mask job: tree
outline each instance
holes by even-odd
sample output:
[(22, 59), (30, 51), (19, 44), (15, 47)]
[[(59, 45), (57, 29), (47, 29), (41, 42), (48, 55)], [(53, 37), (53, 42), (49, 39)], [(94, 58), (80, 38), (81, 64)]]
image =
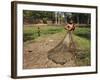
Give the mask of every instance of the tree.
[(30, 19), (33, 19), (34, 23), (36, 21), (43, 20), (45, 22), (48, 20), (52, 20), (53, 22), (54, 18), (54, 12), (44, 11), (34, 11), (24, 10), (23, 13), (23, 17), (26, 18), (26, 17)]

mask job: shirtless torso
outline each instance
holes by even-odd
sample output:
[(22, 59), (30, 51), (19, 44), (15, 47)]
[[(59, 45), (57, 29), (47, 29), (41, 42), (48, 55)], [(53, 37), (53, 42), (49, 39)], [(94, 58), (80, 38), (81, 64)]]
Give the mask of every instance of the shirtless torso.
[(73, 31), (75, 30), (75, 24), (71, 23), (73, 24), (69, 24), (69, 22), (65, 27), (66, 30)]

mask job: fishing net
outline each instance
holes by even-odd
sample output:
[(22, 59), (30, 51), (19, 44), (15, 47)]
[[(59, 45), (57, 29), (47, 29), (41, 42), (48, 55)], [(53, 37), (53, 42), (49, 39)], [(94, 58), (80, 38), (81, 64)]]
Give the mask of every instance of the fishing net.
[(74, 43), (72, 32), (70, 31), (68, 31), (65, 36), (63, 40), (57, 45), (52, 49), (48, 51), (48, 59), (49, 59), (58, 64), (62, 64), (63, 65), (64, 64), (71, 59), (75, 58), (76, 52), (77, 47), (75, 41)]

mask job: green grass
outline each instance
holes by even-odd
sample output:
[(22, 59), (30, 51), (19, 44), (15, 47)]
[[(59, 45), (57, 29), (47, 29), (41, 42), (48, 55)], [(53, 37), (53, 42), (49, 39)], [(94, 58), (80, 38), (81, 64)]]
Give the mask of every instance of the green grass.
[(90, 46), (90, 40), (87, 39), (83, 37), (80, 37), (76, 35), (74, 35), (75, 41), (80, 45), (77, 45), (81, 47), (79, 48), (83, 48), (84, 50), (84, 48), (88, 49)]
[(74, 32), (75, 35), (86, 38), (86, 39), (90, 39), (90, 32), (91, 34), (89, 26), (88, 28), (84, 27), (85, 28), (76, 28)]
[(91, 39), (90, 34), (90, 28), (88, 27), (89, 28), (84, 27), (86, 28), (77, 28), (74, 32), (74, 37), (76, 41), (78, 44), (79, 48), (80, 48), (83, 50), (79, 52), (77, 56), (77, 60), (75, 61), (77, 61), (77, 65), (80, 66), (89, 66), (91, 62), (90, 52), (91, 42), (90, 44)]
[[(24, 39), (23, 38), (24, 42), (29, 40), (33, 40), (39, 37), (38, 34), (38, 28), (35, 26), (32, 26), (28, 27), (24, 27), (24, 35), (23, 33)], [(56, 27), (58, 26), (43, 26), (45, 27), (40, 27), (40, 36), (50, 35), (51, 33), (51, 35), (56, 33), (63, 32), (65, 31), (63, 27), (62, 26)], [(74, 34), (80, 37), (82, 37), (90, 40), (90, 28), (88, 27), (89, 28), (84, 27), (86, 28), (76, 28), (74, 32)]]
[(79, 51), (77, 54), (77, 58), (76, 62), (77, 60), (77, 65), (80, 66), (85, 66), (88, 65), (86, 66), (90, 65), (90, 59), (91, 61), (90, 56), (90, 48), (91, 44), (90, 46), (90, 40), (87, 39), (87, 38), (76, 36), (74, 34), (75, 42), (76, 40), (78, 47), (83, 51)]
[(24, 35), (23, 33), (24, 39), (23, 38), (24, 42), (29, 40), (33, 40), (41, 36), (50, 35), (51, 33), (51, 35), (56, 33), (63, 32), (64, 31), (63, 27), (58, 27), (52, 26), (54, 27), (51, 26), (47, 26), (49, 27), (40, 27), (40, 36), (38, 36), (38, 28), (36, 27), (24, 27)]

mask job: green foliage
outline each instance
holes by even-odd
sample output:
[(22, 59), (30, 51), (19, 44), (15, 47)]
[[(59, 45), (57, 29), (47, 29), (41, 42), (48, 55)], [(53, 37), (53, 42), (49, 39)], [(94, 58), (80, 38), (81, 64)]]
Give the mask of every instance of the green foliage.
[(78, 66), (85, 66), (88, 65), (86, 66), (90, 65), (90, 47), (91, 49), (90, 45), (91, 47), (90, 40), (89, 39), (82, 37), (74, 35), (74, 38), (78, 45), (78, 46), (81, 50), (78, 52), (77, 53), (77, 57), (76, 61)]
[(33, 33), (35, 32), (24, 32), (23, 36), (24, 38), (23, 37), (24, 43), (26, 41), (35, 39), (35, 38), (38, 36)]
[(90, 28), (76, 28), (74, 32), (75, 35), (86, 38), (86, 39), (90, 39), (91, 35), (90, 34)]
[[(38, 28), (36, 27), (26, 27), (28, 28), (24, 29), (24, 35), (23, 33), (24, 39), (23, 38), (24, 42), (29, 40), (33, 40), (39, 37), (38, 34)], [(51, 26), (46, 27), (48, 26), (44, 27), (41, 27), (40, 30), (40, 35), (43, 36), (57, 33), (62, 32), (64, 30), (63, 27), (59, 27)]]
[(23, 13), (24, 18), (25, 17), (29, 17), (31, 20), (31, 18), (38, 19), (44, 19), (42, 18), (50, 19), (54, 18), (54, 12), (46, 11), (33, 11), (29, 10), (31, 11), (27, 10), (24, 10)]
[(52, 21), (54, 24), (54, 20), (55, 21), (60, 24), (62, 23), (60, 22), (64, 22), (64, 23), (69, 20), (67, 18), (69, 17), (67, 16), (72, 16), (75, 23), (84, 24), (88, 24), (86, 25), (90, 24), (90, 22), (91, 18), (89, 17), (91, 17), (90, 14), (86, 13), (75, 13), (63, 12), (59, 12), (55, 11), (57, 12), (51, 11), (37, 11), (27, 10), (23, 10), (23, 15), (24, 19), (28, 18), (30, 22), (30, 20), (36, 21), (39, 20), (39, 19), (44, 21), (45, 24), (47, 21), (48, 20)]
[[(44, 35), (45, 36), (46, 35), (53, 34), (61, 32), (64, 32), (65, 31), (63, 27), (62, 26), (56, 27), (58, 26), (46, 26), (44, 27), (40, 27), (40, 32), (41, 36)], [(24, 31), (24, 41), (31, 40), (35, 39), (35, 38), (39, 37), (38, 34), (38, 28), (35, 26), (30, 26), (32, 27), (27, 27)], [(90, 28), (76, 28), (76, 31), (75, 29), (74, 34), (80, 37), (82, 37), (90, 40)], [(82, 42), (82, 41), (81, 39), (81, 43), (83, 43), (84, 43), (84, 41)]]

